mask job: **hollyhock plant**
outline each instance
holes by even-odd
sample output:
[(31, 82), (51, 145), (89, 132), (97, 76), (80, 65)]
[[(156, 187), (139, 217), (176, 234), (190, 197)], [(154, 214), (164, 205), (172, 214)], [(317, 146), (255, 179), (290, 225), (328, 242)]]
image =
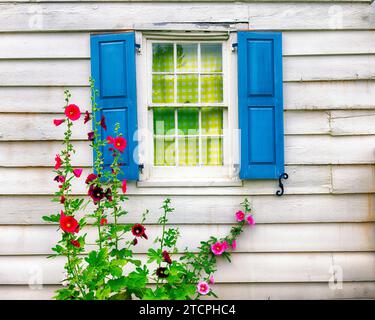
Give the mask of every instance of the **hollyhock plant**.
[(65, 114), (70, 120), (75, 121), (79, 119), (81, 115), (81, 112), (78, 106), (74, 104), (69, 104), (65, 109)]
[(55, 126), (58, 126), (62, 124), (65, 120), (66, 119), (54, 119), (53, 122)]
[[(90, 80), (92, 93), (92, 113), (86, 112), (83, 122), (77, 122), (81, 114), (77, 105), (71, 104), (69, 91), (65, 91), (65, 129), (62, 149), (56, 157), (55, 179), (57, 183), (53, 201), (62, 206), (61, 212), (42, 217), (45, 221), (60, 225), (59, 239), (53, 248), (51, 257), (65, 258), (66, 286), (56, 290), (56, 299), (91, 300), (150, 299), (198, 299), (204, 295), (217, 297), (210, 285), (214, 284), (213, 276), (217, 269), (217, 264), (220, 259), (225, 259), (230, 262), (231, 248), (235, 250), (236, 240), (243, 230), (248, 221), (245, 216), (249, 216), (251, 212), (249, 203), (247, 199), (242, 203), (244, 216), (239, 220), (235, 215), (236, 222), (226, 236), (217, 238), (212, 236), (205, 241), (201, 241), (197, 249), (192, 252), (187, 249), (181, 250), (181, 245), (176, 245), (181, 236), (179, 228), (169, 225), (169, 217), (174, 211), (169, 198), (162, 202), (161, 214), (157, 220), (160, 229), (152, 228), (146, 233), (146, 219), (150, 211), (146, 210), (137, 221), (129, 224), (125, 222), (134, 219), (134, 215), (124, 219), (127, 214), (127, 181), (119, 178), (124, 174), (121, 158), (127, 143), (122, 136), (119, 122), (114, 125), (113, 137), (102, 138), (103, 129), (106, 129), (105, 118), (96, 118), (102, 111), (97, 107), (96, 98), (99, 94)], [(88, 134), (90, 145), (96, 155), (91, 173), (84, 179), (78, 179), (82, 174), (82, 169), (72, 167), (72, 159), (76, 154), (72, 140), (72, 127), (86, 123), (92, 119), (93, 131)], [(146, 259), (139, 260), (134, 247), (143, 239), (147, 240), (155, 232), (160, 233), (155, 236), (154, 241), (142, 241), (142, 245), (146, 245)], [(72, 182), (86, 186), (88, 197), (75, 196), (72, 190)], [(86, 227), (90, 225), (90, 243), (86, 243)], [(104, 163), (104, 152), (110, 161)], [(147, 285), (154, 282), (153, 288)]]
[(197, 288), (198, 293), (202, 295), (207, 295), (209, 293), (210, 289), (209, 285), (204, 281), (202, 281), (198, 283)]

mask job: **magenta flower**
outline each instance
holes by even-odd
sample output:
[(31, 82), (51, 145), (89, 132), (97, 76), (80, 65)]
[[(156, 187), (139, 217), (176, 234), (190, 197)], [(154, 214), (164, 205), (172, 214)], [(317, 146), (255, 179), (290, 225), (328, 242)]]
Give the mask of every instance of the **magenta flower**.
[(223, 241), (222, 244), (224, 246), (224, 250), (227, 250), (229, 247), (228, 243), (226, 242), (228, 241)]
[(73, 172), (73, 173), (75, 176), (75, 177), (79, 178), (81, 176), (83, 169), (79, 168), (78, 169), (74, 169)]
[(216, 255), (221, 255), (225, 250), (225, 246), (224, 244), (220, 242), (217, 242), (211, 246), (211, 251)]
[(240, 211), (236, 212), (236, 220), (239, 222), (243, 221), (245, 219), (245, 215), (243, 211)]
[(248, 225), (255, 225), (255, 221), (252, 215), (249, 215), (246, 220), (248, 220), (246, 221), (250, 224)]
[(55, 126), (58, 126), (62, 124), (65, 120), (66, 119), (54, 119), (53, 122)]
[(209, 282), (210, 284), (214, 284), (215, 280), (214, 282), (214, 278), (212, 274), (209, 278)]
[(202, 281), (198, 283), (197, 288), (197, 292), (203, 295), (207, 295), (205, 294), (209, 293), (210, 289), (209, 285), (204, 281)]
[(90, 132), (87, 134), (88, 138), (89, 141), (93, 141), (94, 139), (94, 132)]
[(234, 239), (231, 244), (232, 249), (235, 250), (237, 246), (236, 240)]

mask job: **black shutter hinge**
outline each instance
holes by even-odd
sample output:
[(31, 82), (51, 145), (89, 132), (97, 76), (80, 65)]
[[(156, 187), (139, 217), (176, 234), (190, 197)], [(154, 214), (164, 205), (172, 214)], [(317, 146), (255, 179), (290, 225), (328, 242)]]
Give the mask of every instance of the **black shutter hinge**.
[(238, 48), (238, 43), (233, 43), (232, 46), (232, 52), (235, 52)]
[(141, 45), (136, 43), (135, 44), (135, 49), (138, 54), (142, 53), (141, 52)]
[(144, 168), (144, 164), (140, 164), (138, 165), (139, 171), (142, 175)]
[(279, 186), (280, 190), (277, 190), (276, 195), (278, 196), (282, 196), (284, 193), (284, 186), (282, 182), (282, 179), (286, 179), (285, 180), (289, 178), (288, 174), (286, 173), (282, 173), (279, 177)]

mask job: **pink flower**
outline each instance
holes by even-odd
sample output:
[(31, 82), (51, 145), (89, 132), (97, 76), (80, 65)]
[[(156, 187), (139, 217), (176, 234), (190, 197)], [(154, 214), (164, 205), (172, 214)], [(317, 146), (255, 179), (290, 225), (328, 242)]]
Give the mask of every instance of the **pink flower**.
[(243, 221), (245, 219), (245, 215), (243, 211), (240, 211), (236, 212), (236, 220), (239, 222)]
[(212, 274), (209, 278), (209, 284), (214, 284), (214, 278)]
[(122, 192), (125, 194), (127, 190), (127, 182), (128, 181), (124, 180), (122, 182)]
[(55, 126), (58, 126), (62, 124), (65, 120), (66, 119), (54, 119), (53, 122)]
[(225, 250), (225, 246), (224, 244), (220, 242), (217, 242), (211, 246), (211, 248), (212, 252), (216, 255), (221, 255)]
[(223, 241), (222, 244), (224, 248), (224, 250), (227, 250), (229, 247), (228, 243), (226, 242), (228, 241)]
[(235, 250), (237, 246), (236, 241), (235, 239), (234, 239), (231, 244), (232, 249)]
[(203, 295), (205, 295), (210, 291), (210, 287), (209, 286), (205, 281), (202, 281), (198, 283), (197, 288), (197, 292)]
[(57, 154), (55, 158), (55, 164), (54, 169), (57, 170), (61, 167), (62, 163), (62, 162), (61, 158), (59, 154)]
[(246, 221), (250, 224), (248, 225), (255, 225), (255, 221), (252, 215), (249, 215), (246, 220), (248, 220)]
[(79, 168), (78, 169), (74, 169), (73, 172), (73, 173), (75, 176), (75, 177), (79, 178), (81, 176), (83, 169)]

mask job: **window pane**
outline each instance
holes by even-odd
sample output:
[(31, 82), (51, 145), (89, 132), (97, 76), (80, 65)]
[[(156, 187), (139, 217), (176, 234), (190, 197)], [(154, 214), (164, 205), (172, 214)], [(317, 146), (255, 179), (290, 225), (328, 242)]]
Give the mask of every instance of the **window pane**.
[(220, 44), (201, 44), (201, 70), (204, 72), (221, 72), (222, 70), (222, 45)]
[(180, 72), (197, 71), (198, 67), (198, 61), (197, 48), (198, 48), (197, 44), (179, 44), (175, 47), (177, 47), (177, 72)]
[(154, 134), (159, 135), (174, 135), (175, 133), (175, 129), (174, 131), (175, 125), (175, 113), (173, 108), (157, 108), (153, 110), (154, 118)]
[(198, 108), (182, 108), (178, 109), (178, 134), (181, 135), (197, 135), (199, 131), (199, 112)]
[(173, 44), (153, 44), (152, 47), (153, 54), (152, 71), (155, 72), (174, 72), (173, 46)]
[(202, 134), (205, 135), (218, 135), (222, 134), (223, 130), (223, 110), (220, 108), (202, 108), (201, 114), (201, 118)]
[(203, 137), (202, 140), (202, 164), (205, 165), (221, 165), (223, 164), (222, 147), (222, 138), (220, 137)]
[(174, 101), (174, 76), (172, 75), (153, 75), (152, 78), (152, 102), (155, 103), (173, 103)]
[(187, 75), (178, 75), (177, 78), (177, 94), (178, 92), (177, 98), (177, 102), (180, 103), (197, 103), (198, 101), (198, 76), (189, 74)]
[(201, 75), (201, 102), (204, 103), (218, 103), (223, 102), (223, 79), (222, 75)]
[(184, 138), (180, 138), (178, 139), (179, 161), (179, 165), (182, 166), (194, 166), (198, 165), (199, 161), (199, 142), (198, 138), (188, 137)]
[(163, 138), (154, 138), (154, 164), (160, 166), (174, 166), (175, 164), (175, 139), (170, 137), (167, 137)]

